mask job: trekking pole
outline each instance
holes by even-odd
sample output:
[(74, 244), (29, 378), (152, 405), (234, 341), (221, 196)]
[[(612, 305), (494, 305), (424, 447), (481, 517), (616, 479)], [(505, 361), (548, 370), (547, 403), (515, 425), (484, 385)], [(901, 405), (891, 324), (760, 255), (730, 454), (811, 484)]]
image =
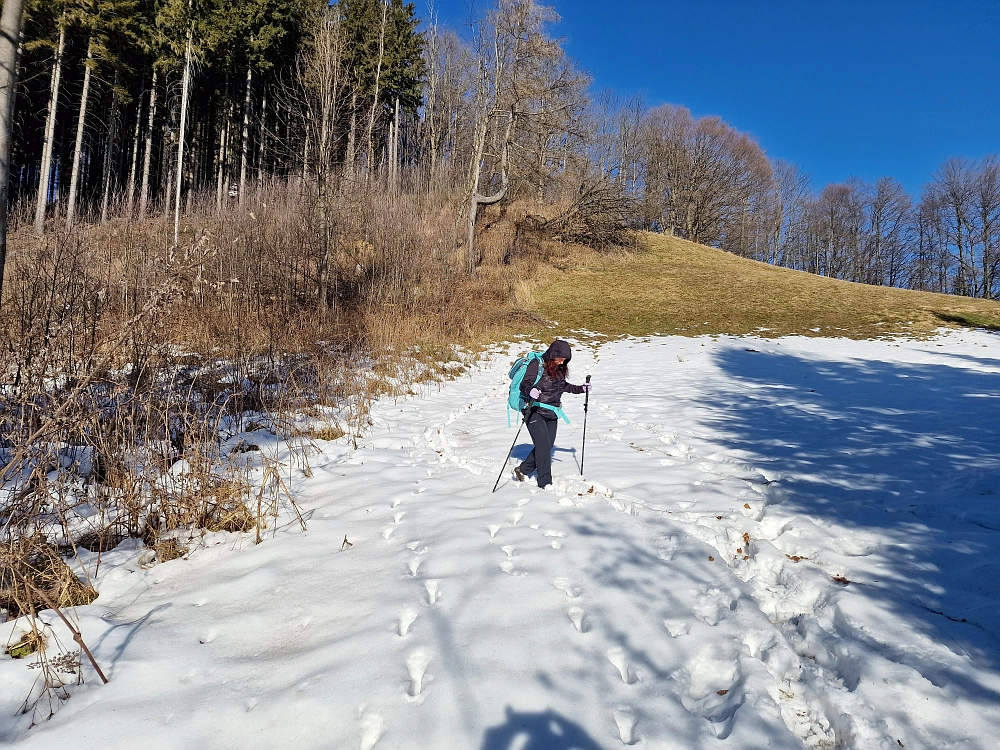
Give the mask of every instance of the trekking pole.
[(519, 437), (520, 432), (524, 425), (525, 421), (523, 418), (515, 437), (508, 452), (491, 494), (495, 493), (499, 484), (499, 482), (503, 475), (510, 457)]
[[(581, 475), (583, 477), (584, 469), (587, 418), (589, 405), (589, 388), (585, 396), (584, 412), (585, 412), (583, 431), (583, 438), (581, 450), (581, 459), (580, 463)], [(591, 375), (586, 375), (586, 383), (590, 385)]]

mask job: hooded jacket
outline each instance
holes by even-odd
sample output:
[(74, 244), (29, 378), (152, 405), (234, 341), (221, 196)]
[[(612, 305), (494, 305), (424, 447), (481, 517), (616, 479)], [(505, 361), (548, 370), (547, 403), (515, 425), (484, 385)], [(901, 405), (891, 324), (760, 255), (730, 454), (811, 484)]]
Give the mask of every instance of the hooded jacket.
[[(570, 384), (560, 373), (554, 378), (550, 377), (542, 368), (541, 378), (535, 383), (540, 367), (538, 361), (533, 361), (528, 366), (520, 386), (522, 394), (526, 400), (550, 405), (561, 408), (561, 397), (565, 392), (580, 394), (584, 392), (583, 386)], [(556, 358), (563, 358), (567, 366), (573, 354), (570, 345), (564, 340), (555, 340), (543, 355), (542, 359), (546, 362)], [(557, 419), (557, 415), (546, 409), (540, 409), (537, 413), (547, 419)], [(532, 388), (536, 388), (541, 392), (538, 399), (531, 399), (530, 392)]]

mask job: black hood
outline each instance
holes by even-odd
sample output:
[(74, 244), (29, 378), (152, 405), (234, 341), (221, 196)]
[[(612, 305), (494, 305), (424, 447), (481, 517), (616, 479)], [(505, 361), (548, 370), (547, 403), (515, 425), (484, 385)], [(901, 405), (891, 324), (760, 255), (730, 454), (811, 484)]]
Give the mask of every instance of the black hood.
[(555, 340), (543, 355), (543, 360), (548, 361), (552, 359), (559, 358), (565, 359), (565, 363), (568, 364), (572, 356), (571, 346), (566, 341), (560, 340)]

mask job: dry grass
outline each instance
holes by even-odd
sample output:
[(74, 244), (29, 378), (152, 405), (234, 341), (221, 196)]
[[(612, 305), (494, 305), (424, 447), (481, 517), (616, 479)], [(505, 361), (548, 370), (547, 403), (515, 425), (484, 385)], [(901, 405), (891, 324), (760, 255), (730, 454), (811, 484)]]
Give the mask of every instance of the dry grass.
[(39, 606), (38, 591), (42, 593), (58, 607), (72, 607), (93, 602), (99, 596), (96, 591), (82, 582), (60, 556), (57, 549), (40, 536), (30, 536), (0, 544), (0, 607), (15, 617), (44, 607)]
[(563, 332), (583, 329), (611, 336), (666, 334), (688, 335), (729, 334), (838, 336), (861, 339), (895, 335), (927, 336), (939, 327), (971, 326), (1000, 330), (1000, 302), (850, 283), (768, 265), (672, 237), (642, 235), (640, 253), (601, 254), (574, 249), (571, 256), (552, 262), (552, 267), (540, 275), (530, 294), (538, 312), (558, 323)]
[(13, 659), (23, 659), (37, 652), (45, 647), (45, 639), (43, 634), (36, 629), (32, 629), (22, 635), (17, 642), (5, 647), (4, 652)]

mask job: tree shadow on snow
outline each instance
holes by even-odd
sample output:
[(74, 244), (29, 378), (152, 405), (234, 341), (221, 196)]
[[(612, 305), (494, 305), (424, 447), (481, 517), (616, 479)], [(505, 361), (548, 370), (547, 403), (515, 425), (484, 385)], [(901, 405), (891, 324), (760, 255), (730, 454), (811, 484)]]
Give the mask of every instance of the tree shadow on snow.
[[(787, 491), (782, 508), (791, 513), (797, 508), (821, 521), (827, 517), (863, 537), (867, 530), (883, 541), (876, 549), (892, 580), (860, 582), (855, 590), (888, 606), (927, 635), (980, 667), (1000, 665), (1000, 458), (1000, 374), (971, 368), (1000, 368), (1000, 360), (989, 357), (950, 357), (947, 364), (914, 364), (868, 360), (828, 361), (775, 352), (754, 352), (728, 348), (716, 355), (715, 363), (737, 385), (702, 395), (706, 416), (701, 420), (725, 446), (766, 472), (781, 475), (780, 485)], [(919, 671), (935, 685), (950, 684), (974, 700), (998, 701), (1000, 694), (943, 666), (926, 665)], [(859, 557), (873, 551), (857, 549), (841, 552)], [(904, 659), (903, 649), (888, 657)]]
[(601, 746), (597, 744), (581, 726), (550, 710), (538, 713), (520, 713), (506, 707), (506, 720), (502, 725), (488, 729), (485, 734), (481, 750), (602, 750)]

